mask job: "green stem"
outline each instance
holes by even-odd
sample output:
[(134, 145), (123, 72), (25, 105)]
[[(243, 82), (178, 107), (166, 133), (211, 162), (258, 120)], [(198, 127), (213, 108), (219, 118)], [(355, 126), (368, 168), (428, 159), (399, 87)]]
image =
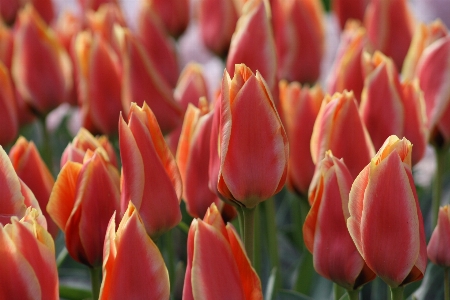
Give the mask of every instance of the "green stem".
[(183, 233), (188, 234), (189, 232), (190, 227), (185, 223), (182, 221), (181, 220), (177, 226)]
[(296, 245), (299, 252), (301, 252), (304, 250), (303, 231), (304, 216), (303, 208), (304, 204), (302, 202), (306, 200), (301, 196), (297, 197), (292, 197), (292, 209), (291, 213), (293, 230), (293, 239)]
[(99, 294), (101, 285), (101, 274), (102, 270), (101, 267), (97, 267), (93, 268), (90, 268), (91, 279), (92, 295), (92, 299), (96, 300), (99, 298)]
[(267, 233), (267, 238), (269, 255), (272, 267), (276, 269), (275, 283), (274, 288), (274, 295), (276, 295), (277, 291), (281, 289), (281, 274), (280, 261), (278, 251), (277, 233), (276, 216), (276, 211), (274, 199), (270, 198), (262, 203), (265, 212)]
[(52, 149), (50, 137), (50, 136), (47, 130), (46, 123), (46, 117), (42, 117), (38, 119), (41, 126), (43, 137), (43, 139), (41, 149), (41, 153), (40, 153), (42, 158), (46, 164), (51, 173), (53, 174), (53, 170)]
[(447, 266), (444, 270), (444, 299), (446, 300), (450, 300), (450, 288), (449, 273), (449, 269)]
[(59, 254), (58, 255), (56, 259), (56, 263), (58, 269), (59, 268), (67, 257), (68, 255), (68, 251), (66, 247), (63, 247), (63, 248)]
[(391, 299), (394, 300), (403, 300), (403, 295), (404, 287), (399, 287), (395, 288), (391, 287)]
[(167, 254), (167, 267), (169, 274), (169, 279), (170, 287), (173, 288), (174, 286), (175, 269), (175, 265), (174, 260), (175, 260), (174, 255), (175, 257), (174, 248), (172, 234), (172, 230), (167, 231), (163, 236), (163, 244), (165, 245), (165, 249)]
[(445, 169), (445, 160), (447, 151), (447, 148), (442, 149), (438, 147), (435, 147), (436, 160), (437, 166), (436, 172), (433, 184), (432, 208), (432, 228), (435, 228), (437, 222), (439, 210), (441, 203), (443, 177)]
[(242, 207), (244, 227), (244, 243), (246, 252), (249, 259), (252, 264), (253, 264), (254, 245), (254, 222), (255, 208), (248, 208)]
[(335, 300), (339, 300), (345, 293), (345, 289), (339, 285), (335, 283), (333, 283), (334, 297)]
[(257, 274), (261, 274), (261, 250), (260, 252), (261, 246), (261, 233), (262, 227), (261, 229), (260, 210), (259, 205), (255, 207), (254, 220), (255, 227), (254, 234), (254, 249), (256, 249), (256, 251), (254, 251), (254, 255), (253, 266)]
[(347, 290), (347, 293), (350, 300), (358, 300), (359, 298), (359, 290)]
[(245, 220), (244, 222), (245, 217), (243, 212), (243, 208), (241, 207), (236, 207), (236, 209), (238, 213), (239, 228), (240, 232), (241, 239), (244, 243), (245, 239)]

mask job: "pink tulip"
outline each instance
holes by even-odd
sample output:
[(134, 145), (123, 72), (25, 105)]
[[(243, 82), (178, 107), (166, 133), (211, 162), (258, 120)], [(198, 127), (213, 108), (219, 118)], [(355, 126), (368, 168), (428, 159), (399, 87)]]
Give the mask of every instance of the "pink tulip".
[(361, 22), (363, 21), (368, 1), (369, 0), (333, 0), (332, 3), (332, 9), (336, 16), (339, 22), (340, 28), (344, 29), (348, 20), (353, 19), (357, 20)]
[(159, 16), (162, 21), (167, 32), (171, 35), (175, 37), (179, 37), (186, 29), (189, 23), (190, 1), (188, 0), (145, 0), (150, 6), (153, 11)]
[(6, 66), (8, 70), (10, 70), (12, 61), (13, 47), (13, 35), (12, 30), (8, 27), (4, 23), (0, 21), (0, 59), (5, 66)]
[(13, 84), (10, 77), (9, 71), (5, 65), (0, 61), (0, 87), (1, 85), (0, 94), (0, 145), (6, 145), (11, 142), (16, 138), (18, 132), (19, 126), (18, 114), (16, 106), (15, 99)]
[(450, 267), (450, 258), (448, 248), (449, 243), (450, 245), (450, 222), (449, 205), (445, 205), (447, 206), (440, 207), (439, 212), (438, 219), (438, 223), (433, 232), (427, 247), (427, 251), (428, 257), (434, 264), (445, 267)]
[(118, 5), (118, 0), (78, 0), (78, 4), (79, 3), (81, 7), (83, 12), (88, 12), (89, 10), (98, 11), (102, 4), (106, 4), (111, 3), (117, 5)]

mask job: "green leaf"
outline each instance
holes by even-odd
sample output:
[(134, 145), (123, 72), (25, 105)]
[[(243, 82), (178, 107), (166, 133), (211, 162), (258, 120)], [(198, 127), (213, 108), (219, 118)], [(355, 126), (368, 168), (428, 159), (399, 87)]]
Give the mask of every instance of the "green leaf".
[(88, 290), (80, 288), (72, 287), (68, 286), (60, 285), (59, 289), (60, 297), (61, 298), (72, 300), (76, 300), (87, 299), (92, 297), (92, 294), (90, 290)]
[(277, 300), (311, 300), (313, 299), (303, 294), (290, 290), (280, 290), (277, 294)]

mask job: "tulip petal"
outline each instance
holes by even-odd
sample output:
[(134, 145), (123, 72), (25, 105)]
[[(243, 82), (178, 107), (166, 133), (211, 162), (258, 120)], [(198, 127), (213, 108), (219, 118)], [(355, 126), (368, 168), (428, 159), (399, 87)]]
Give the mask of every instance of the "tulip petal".
[(450, 266), (450, 258), (448, 249), (448, 245), (450, 245), (450, 218), (448, 206), (440, 207), (438, 218), (438, 224), (434, 230), (430, 240), (427, 248), (428, 256), (433, 263), (442, 266), (446, 267)]

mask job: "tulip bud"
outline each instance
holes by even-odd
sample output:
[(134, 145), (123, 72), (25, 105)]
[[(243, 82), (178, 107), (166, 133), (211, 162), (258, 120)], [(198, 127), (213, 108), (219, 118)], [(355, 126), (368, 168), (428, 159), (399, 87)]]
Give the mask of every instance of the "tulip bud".
[(31, 3), (42, 18), (47, 24), (51, 24), (55, 16), (55, 11), (52, 0), (30, 0)]
[(0, 0), (0, 14), (1, 18), (5, 23), (9, 24), (13, 24), (16, 18), (16, 16), (18, 12), (23, 5), (23, 1), (21, 0)]
[(352, 92), (345, 91), (342, 93), (336, 93), (332, 96), (326, 96), (323, 102), (315, 123), (311, 140), (311, 153), (313, 161), (316, 164), (324, 158), (327, 150), (331, 150), (335, 156), (343, 158), (352, 176), (356, 177), (359, 173), (367, 164), (374, 155), (374, 149), (368, 133), (359, 115), (356, 100)]
[(78, 2), (81, 7), (83, 12), (87, 12), (90, 10), (94, 11), (98, 11), (102, 4), (111, 3), (117, 5), (118, 5), (118, 0), (78, 0)]
[(348, 290), (355, 290), (376, 277), (374, 273), (370, 270), (357, 250), (347, 229), (345, 216), (348, 216), (348, 197), (353, 179), (343, 161), (334, 157), (331, 151), (327, 151), (324, 159), (319, 162), (313, 181), (309, 190), (309, 201), (312, 206), (305, 220), (303, 228), (304, 241), (307, 248), (313, 255), (314, 268), (322, 276), (342, 286)]
[(167, 32), (171, 35), (175, 37), (179, 37), (186, 29), (189, 22), (190, 0), (146, 0), (146, 2), (150, 4), (151, 9), (159, 16), (163, 23)]
[(394, 288), (422, 279), (424, 275), (427, 263), (426, 243), (422, 216), (412, 175), (411, 164), (411, 156), (412, 144), (404, 138), (400, 140), (395, 136), (390, 136), (370, 162), (356, 178), (350, 191), (349, 197), (347, 223), (348, 229), (359, 252), (369, 267), (390, 286)]
[(267, 199), (280, 191), (284, 185), (286, 179), (288, 162), (289, 148), (287, 136), (276, 109), (269, 89), (264, 79), (257, 70), (256, 77), (249, 68), (243, 64), (236, 65), (233, 79), (231, 79), (227, 71), (224, 72), (221, 95), (220, 132), (220, 167), (217, 187), (220, 193), (227, 199), (236, 205), (248, 208), (254, 208), (258, 203)]
[(122, 184), (121, 203), (122, 213), (128, 206), (128, 201), (133, 202), (140, 214), (148, 234), (154, 239), (158, 238), (161, 234), (175, 226), (180, 222), (181, 218), (180, 204), (182, 192), (182, 185), (179, 170), (161, 132), (156, 119), (148, 105), (144, 102), (141, 109), (134, 102), (131, 106), (127, 124), (122, 116), (119, 120), (119, 140), (122, 164)]
[(237, 234), (233, 226), (229, 223), (225, 225), (216, 206), (213, 203), (208, 210), (203, 220), (197, 219), (193, 220), (189, 232), (187, 246), (188, 251), (187, 266), (184, 284), (183, 299), (187, 300), (200, 299), (218, 299), (216, 300), (235, 299), (256, 300), (263, 299), (260, 281), (256, 272), (252, 267), (250, 262), (245, 252), (244, 247)]
[(4, 23), (0, 21), (0, 59), (4, 65), (5, 65), (8, 70), (8, 73), (11, 68), (12, 55), (13, 51), (13, 37), (12, 30), (8, 27)]
[(56, 181), (47, 206), (47, 211), (58, 226), (65, 234), (66, 246), (69, 253), (75, 260), (92, 268), (102, 266), (103, 244), (109, 220), (112, 214), (119, 209), (120, 192), (119, 185), (119, 171), (97, 151), (88, 151), (85, 156), (83, 164), (68, 161), (61, 170)]
[(445, 267), (450, 267), (450, 254), (448, 250), (448, 246), (450, 245), (450, 222), (449, 205), (445, 205), (447, 206), (440, 207), (439, 212), (438, 218), (438, 222), (431, 236), (427, 249), (428, 257), (434, 264)]
[(107, 228), (104, 244), (103, 273), (103, 277), (99, 299), (111, 300), (116, 299), (170, 299), (169, 275), (162, 256), (158, 248), (152, 240), (147, 234), (142, 220), (136, 208), (130, 201), (128, 207), (117, 229), (116, 228), (115, 212), (111, 218)]
[(302, 87), (301, 85), (295, 82), (289, 84), (285, 81), (280, 81), (280, 102), (282, 110), (282, 119), (285, 126), (289, 142), (289, 164), (288, 169), (287, 184), (289, 188), (297, 193), (306, 195), (315, 170), (315, 165), (312, 160), (310, 146), (310, 142), (315, 121), (320, 109), (324, 95), (319, 85), (311, 88), (307, 86)]
[(365, 14), (366, 8), (369, 0), (333, 0), (332, 3), (332, 9), (336, 16), (339, 22), (340, 28), (344, 29), (348, 20), (350, 19), (354, 19), (362, 22)]
[(28, 209), (23, 219), (19, 221), (17, 217), (13, 217), (10, 224), (4, 225), (0, 224), (0, 272), (1, 276), (0, 295), (0, 299), (59, 299), (59, 294), (58, 275), (55, 258), (55, 249), (54, 242), (51, 236), (41, 224), (40, 216), (39, 212), (34, 209)]
[(8, 69), (6, 67), (1, 61), (0, 63), (0, 87), (1, 85), (0, 94), (0, 145), (6, 145), (14, 140), (17, 136), (19, 123), (17, 110), (15, 100), (14, 90), (13, 86)]

